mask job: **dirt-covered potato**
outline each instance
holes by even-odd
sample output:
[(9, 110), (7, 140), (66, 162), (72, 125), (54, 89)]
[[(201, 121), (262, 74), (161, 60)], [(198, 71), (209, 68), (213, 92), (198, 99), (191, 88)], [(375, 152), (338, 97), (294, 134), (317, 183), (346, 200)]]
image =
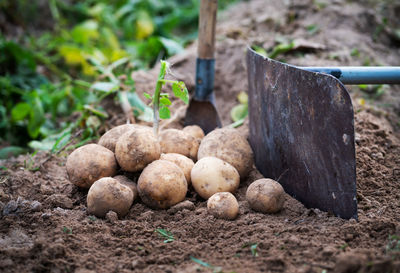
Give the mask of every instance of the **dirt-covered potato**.
[(145, 128), (152, 129), (149, 127), (136, 124), (123, 124), (125, 125), (120, 125), (113, 128), (108, 131), (99, 139), (98, 144), (103, 146), (112, 151), (113, 152), (115, 152), (115, 147), (116, 143), (120, 136), (121, 136), (125, 133), (136, 128)]
[(192, 184), (195, 190), (202, 198), (207, 199), (214, 194), (218, 192), (233, 192), (237, 189), (239, 185), (240, 179), (239, 175), (237, 171), (233, 166), (226, 162), (218, 158), (214, 157), (205, 157), (196, 162), (191, 172), (191, 178)]
[(161, 149), (163, 153), (176, 153), (181, 154), (194, 160), (198, 159), (197, 158), (197, 154), (199, 146), (199, 140), (195, 138), (189, 134), (181, 130), (173, 129), (168, 129), (161, 131), (159, 138), (160, 140)]
[(155, 160), (159, 159), (161, 152), (160, 145), (156, 137), (150, 129), (144, 128), (136, 128), (133, 130), (131, 130), (123, 134), (118, 140), (116, 144), (115, 151), (115, 155), (119, 165), (120, 165), (122, 170), (133, 172), (139, 171), (145, 168), (147, 165)]
[(148, 165), (141, 174), (138, 181), (138, 190), (141, 200), (150, 207), (156, 209), (166, 209), (184, 200), (188, 187), (183, 171), (175, 164), (166, 160), (157, 160)]
[(185, 127), (181, 130), (189, 134), (195, 138), (200, 139), (200, 140), (204, 138), (205, 135), (203, 130), (197, 125), (190, 125)]
[(251, 148), (245, 137), (238, 133), (236, 129), (230, 128), (223, 128), (217, 129), (206, 135), (201, 142), (198, 152), (198, 159), (210, 156), (213, 156), (221, 159), (227, 162), (236, 168), (242, 179), (246, 177), (248, 173), (251, 169), (253, 164), (253, 153)]
[(213, 195), (209, 198), (207, 202), (207, 206), (208, 212), (214, 216), (214, 217), (228, 220), (232, 220), (236, 218), (238, 214), (239, 210), (239, 205), (234, 195), (229, 192), (218, 192)]
[(275, 213), (281, 210), (285, 201), (285, 193), (283, 187), (277, 182), (271, 179), (264, 178), (254, 181), (248, 188), (246, 194), (246, 199), (252, 209), (259, 212), (268, 213)]
[(66, 168), (69, 179), (72, 183), (79, 187), (88, 188), (97, 180), (103, 177), (108, 177), (116, 174), (118, 166), (113, 152), (103, 146), (96, 144), (87, 144), (75, 150), (67, 157)]
[(166, 160), (174, 163), (179, 166), (182, 170), (185, 176), (188, 186), (191, 184), (191, 171), (194, 165), (194, 164), (193, 160), (183, 155), (175, 153), (168, 153), (166, 154), (161, 154), (160, 159), (162, 160)]
[(132, 191), (129, 187), (122, 184), (115, 179), (110, 177), (105, 177), (100, 179), (93, 183), (88, 192), (87, 199), (88, 212), (98, 217), (105, 217), (108, 211), (113, 211), (118, 214), (119, 218), (125, 216), (128, 212), (133, 202), (133, 195)]
[(118, 175), (114, 177), (112, 177), (122, 184), (129, 187), (132, 190), (133, 194), (133, 202), (138, 196), (137, 184), (127, 177), (123, 175)]

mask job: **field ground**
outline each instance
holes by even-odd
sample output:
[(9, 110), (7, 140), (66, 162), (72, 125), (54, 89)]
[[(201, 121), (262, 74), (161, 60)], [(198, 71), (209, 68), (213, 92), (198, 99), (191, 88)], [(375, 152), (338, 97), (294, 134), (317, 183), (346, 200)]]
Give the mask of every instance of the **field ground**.
[[(45, 153), (38, 153), (33, 157), (21, 156), (0, 162), (8, 170), (2, 170), (0, 178), (0, 271), (9, 272), (247, 272), (400, 272), (400, 136), (399, 132), (400, 86), (383, 86), (384, 94), (374, 98), (375, 90), (362, 90), (358, 87), (349, 87), (355, 110), (357, 181), (359, 220), (343, 220), (315, 209), (308, 209), (288, 195), (283, 211), (274, 215), (265, 215), (251, 211), (244, 198), (247, 186), (261, 175), (254, 168), (235, 194), (240, 204), (240, 215), (235, 221), (218, 220), (207, 214), (206, 203), (192, 191), (187, 196), (188, 201), (175, 208), (163, 211), (153, 211), (136, 200), (125, 219), (97, 219), (86, 212), (86, 191), (80, 190), (68, 181), (65, 166), (68, 151), (52, 157)], [(397, 16), (400, 6), (395, 4), (388, 9), (380, 10), (377, 3), (373, 9), (367, 2), (334, 1), (327, 6), (315, 1), (269, 1), (255, 0), (238, 4), (220, 15), (217, 33), (217, 61), (215, 87), (218, 108), (225, 125), (230, 123), (229, 110), (237, 103), (236, 94), (247, 89), (247, 78), (245, 66), (245, 49), (249, 43), (269, 50), (290, 37), (299, 45), (275, 58), (297, 65), (398, 65), (400, 60), (400, 42), (386, 27), (381, 25), (383, 14), (391, 23), (399, 25)], [(193, 89), (196, 45), (192, 44), (182, 55), (171, 58), (173, 72), (176, 77), (183, 80)], [(133, 77), (137, 84), (137, 92), (141, 93), (153, 89), (157, 71), (155, 70), (134, 72)], [(184, 110), (180, 102), (174, 102), (175, 119), (163, 127), (181, 127), (180, 118)], [(166, 229), (174, 235), (174, 241), (166, 243), (155, 229)], [(115, 107), (115, 114), (109, 126), (124, 123), (123, 114)], [(241, 133), (247, 134), (246, 122), (240, 129)], [(113, 101), (108, 100), (108, 105), (111, 109)]]

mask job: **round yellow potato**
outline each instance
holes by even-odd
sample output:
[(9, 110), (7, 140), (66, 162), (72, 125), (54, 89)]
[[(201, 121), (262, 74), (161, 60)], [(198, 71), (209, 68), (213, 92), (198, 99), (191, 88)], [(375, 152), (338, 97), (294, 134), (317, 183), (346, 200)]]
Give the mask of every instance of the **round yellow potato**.
[(198, 152), (198, 159), (210, 156), (214, 156), (223, 160), (234, 166), (239, 173), (242, 179), (246, 177), (251, 169), (253, 164), (253, 153), (251, 148), (245, 137), (238, 133), (236, 129), (230, 128), (220, 128), (222, 129), (217, 129), (207, 134), (201, 142)]
[(123, 134), (118, 140), (116, 144), (115, 151), (115, 155), (119, 165), (120, 165), (122, 170), (133, 172), (139, 171), (145, 168), (147, 165), (155, 160), (159, 159), (161, 153), (161, 149), (158, 141), (156, 137), (151, 130), (143, 128), (137, 128)]
[(103, 146), (96, 144), (88, 144), (78, 148), (67, 157), (66, 168), (69, 179), (72, 183), (79, 187), (88, 188), (97, 180), (103, 177), (108, 177), (116, 174), (118, 166), (113, 152)]
[(88, 212), (98, 217), (104, 217), (110, 211), (114, 211), (121, 218), (127, 214), (133, 202), (133, 195), (132, 191), (129, 187), (122, 184), (115, 179), (109, 177), (105, 177), (96, 181), (90, 188), (88, 192), (87, 199)]
[(134, 182), (130, 179), (127, 177), (123, 175), (118, 175), (114, 177), (112, 177), (122, 184), (129, 187), (132, 190), (133, 194), (133, 201), (137, 198), (138, 194), (137, 186), (135, 182)]
[(166, 160), (176, 164), (177, 165), (181, 168), (185, 176), (188, 186), (191, 184), (191, 171), (194, 165), (194, 164), (193, 160), (183, 155), (175, 153), (168, 153), (166, 154), (161, 154), (160, 159), (162, 160)]
[(197, 158), (197, 154), (199, 146), (199, 140), (195, 138), (189, 134), (180, 130), (174, 129), (167, 129), (160, 132), (160, 141), (161, 149), (163, 153), (176, 153), (181, 154), (194, 160), (198, 159)]
[(113, 128), (106, 132), (99, 140), (98, 144), (103, 146), (112, 151), (113, 152), (115, 152), (115, 149), (116, 143), (120, 136), (121, 136), (125, 133), (136, 128), (145, 128), (152, 129), (149, 127), (136, 124), (123, 124), (125, 125), (120, 125)]
[(181, 130), (189, 134), (195, 138), (200, 139), (200, 140), (204, 138), (205, 135), (203, 130), (197, 125), (190, 125), (185, 127)]
[(191, 172), (191, 178), (192, 184), (195, 190), (202, 198), (207, 199), (214, 194), (218, 192), (234, 192), (238, 188), (240, 181), (240, 177), (237, 171), (233, 166), (226, 162), (218, 158), (214, 157), (205, 157), (196, 162)]
[(208, 212), (214, 216), (214, 217), (228, 220), (232, 220), (236, 218), (238, 214), (239, 210), (239, 205), (234, 195), (228, 192), (218, 192), (213, 195), (209, 198), (207, 202), (207, 206)]
[(271, 179), (264, 178), (255, 181), (251, 184), (249, 186), (246, 193), (246, 199), (253, 210), (264, 213), (275, 213), (281, 210), (284, 204), (285, 200), (285, 193), (283, 187), (277, 182)]
[(166, 209), (184, 200), (188, 187), (183, 171), (175, 164), (169, 161), (163, 160), (156, 160), (147, 166), (140, 175), (138, 182), (138, 191), (142, 201), (151, 208), (158, 209)]

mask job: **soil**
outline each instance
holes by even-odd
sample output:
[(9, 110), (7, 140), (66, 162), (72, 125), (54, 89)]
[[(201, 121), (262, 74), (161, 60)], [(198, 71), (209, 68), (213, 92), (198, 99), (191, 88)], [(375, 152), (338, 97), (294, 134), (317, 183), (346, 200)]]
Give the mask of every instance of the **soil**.
[[(344, 220), (319, 210), (306, 208), (299, 202), (287, 195), (283, 211), (272, 215), (257, 213), (251, 210), (245, 200), (245, 192), (249, 184), (262, 176), (254, 167), (235, 193), (240, 205), (239, 217), (233, 221), (220, 220), (207, 213), (206, 202), (190, 190), (185, 201), (168, 210), (153, 210), (136, 200), (127, 216), (118, 220), (115, 213), (108, 213), (105, 220), (87, 214), (86, 199), (87, 191), (79, 189), (68, 181), (65, 166), (68, 151), (55, 156), (40, 152), (33, 157), (23, 156), (1, 161), (0, 192), (0, 272), (235, 272), (400, 272), (400, 145), (399, 128), (400, 98), (399, 86), (384, 86), (385, 93), (377, 99), (355, 87), (349, 87), (355, 109), (358, 219)], [(218, 109), (225, 125), (230, 123), (229, 111), (236, 103), (236, 94), (247, 89), (247, 79), (244, 58), (246, 45), (256, 44), (270, 51), (279, 39), (291, 38), (303, 45), (277, 58), (298, 65), (365, 65), (367, 59), (370, 64), (395, 65), (400, 61), (399, 41), (391, 30), (393, 26), (399, 27), (398, 13), (400, 6), (393, 1), (383, 2), (366, 1), (354, 2), (336, 0), (324, 6), (322, 1), (275, 1), (255, 0), (237, 4), (220, 15), (217, 33), (217, 61), (215, 87)], [(196, 44), (192, 44), (182, 55), (171, 58), (174, 76), (185, 81), (192, 90)], [(156, 68), (150, 71), (134, 72), (138, 94), (151, 89), (157, 72)], [(172, 122), (166, 122), (162, 126), (180, 128), (184, 107), (177, 100), (173, 106), (175, 117)], [(172, 233), (174, 239), (167, 243), (156, 229), (165, 229)], [(123, 122), (125, 114), (117, 111), (113, 121)], [(246, 124), (238, 130), (247, 135)], [(382, 18), (388, 18), (386, 24), (382, 26)], [(134, 180), (138, 174), (129, 174)]]

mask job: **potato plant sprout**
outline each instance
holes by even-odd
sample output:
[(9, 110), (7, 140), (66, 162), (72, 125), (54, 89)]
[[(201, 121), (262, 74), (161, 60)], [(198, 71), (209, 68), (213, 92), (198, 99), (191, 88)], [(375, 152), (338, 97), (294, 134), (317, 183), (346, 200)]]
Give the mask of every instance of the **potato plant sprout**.
[(170, 71), (170, 66), (168, 62), (161, 60), (161, 65), (154, 94), (152, 95), (145, 93), (144, 94), (145, 97), (151, 100), (151, 105), (153, 105), (153, 112), (154, 116), (153, 125), (154, 134), (158, 137), (159, 119), (166, 119), (170, 118), (170, 111), (169, 107), (171, 104), (168, 93), (161, 93), (163, 85), (168, 83), (172, 85), (172, 89), (173, 93), (176, 97), (180, 99), (187, 105), (189, 101), (189, 96), (188, 91), (184, 82), (180, 81), (172, 80), (165, 79), (165, 77)]

